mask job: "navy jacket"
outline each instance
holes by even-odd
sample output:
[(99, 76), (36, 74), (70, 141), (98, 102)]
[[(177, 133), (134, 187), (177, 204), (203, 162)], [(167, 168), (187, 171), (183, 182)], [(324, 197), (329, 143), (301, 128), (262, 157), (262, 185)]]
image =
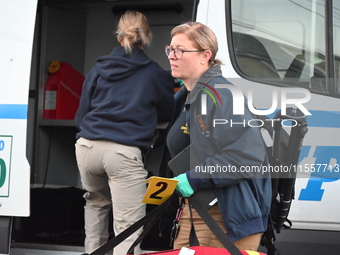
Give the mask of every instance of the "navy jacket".
[(113, 49), (112, 53), (107, 56), (99, 57), (94, 67), (89, 71), (84, 82), (79, 108), (75, 117), (75, 123), (79, 131), (76, 136), (77, 138), (82, 137), (92, 140), (107, 140), (131, 146), (136, 146), (144, 149), (149, 147), (151, 137), (156, 127), (157, 122), (169, 122), (173, 116), (174, 98), (173, 99), (174, 80), (170, 73), (162, 69), (158, 64), (153, 61), (139, 48), (134, 48), (131, 55), (126, 54), (123, 47), (118, 47)]
[[(217, 84), (231, 84), (222, 76), (220, 66), (216, 66), (206, 71), (196, 84), (185, 103), (190, 109), (190, 124), (189, 128), (191, 141), (199, 158), (202, 163), (186, 173), (189, 181), (194, 191), (205, 189), (214, 189), (218, 199), (218, 203), (231, 241), (239, 240), (251, 234), (263, 232), (267, 229), (267, 224), (271, 201), (271, 176), (267, 173), (245, 171), (245, 166), (256, 166), (260, 169), (262, 165), (268, 165), (268, 161), (265, 144), (258, 128), (251, 127), (247, 124), (249, 119), (255, 119), (253, 115), (248, 109), (245, 99), (244, 115), (233, 115), (233, 98), (229, 89), (223, 88), (215, 88), (222, 102), (221, 106), (215, 94), (204, 83), (213, 87)], [(186, 93), (185, 86), (176, 95), (176, 103), (182, 100)], [(203, 102), (206, 106), (206, 113), (202, 112), (202, 94), (207, 96)], [(225, 167), (223, 171), (211, 173), (213, 169), (218, 169), (218, 167)], [(216, 105), (213, 100), (206, 91), (209, 91), (216, 100)], [(227, 123), (214, 125), (214, 120), (219, 120), (219, 123)], [(233, 120), (234, 125), (230, 124)]]

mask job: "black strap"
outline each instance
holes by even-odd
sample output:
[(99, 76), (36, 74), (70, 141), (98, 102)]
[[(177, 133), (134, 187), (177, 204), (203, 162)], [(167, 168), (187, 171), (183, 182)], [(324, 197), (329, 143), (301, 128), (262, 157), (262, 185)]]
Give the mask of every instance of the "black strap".
[(149, 232), (159, 217), (161, 215), (156, 215), (155, 217), (151, 219), (149, 223), (144, 227), (143, 232), (142, 232), (131, 246), (126, 254), (128, 255), (132, 255), (134, 254), (134, 250), (137, 245), (142, 241)]
[(200, 245), (198, 240), (194, 226), (192, 214), (192, 211), (190, 201), (189, 201), (188, 205), (187, 205), (189, 209), (190, 214), (190, 218), (191, 226), (189, 238), (189, 245), (192, 246), (198, 246)]
[[(145, 231), (150, 231), (151, 227), (157, 220), (161, 215), (163, 211), (165, 211), (170, 203), (171, 200), (173, 195), (172, 196), (165, 201), (165, 202), (158, 206), (146, 215), (141, 219), (119, 234), (97, 249), (91, 253), (89, 254), (85, 253), (82, 255), (104, 255), (111, 251), (111, 250), (119, 244), (136, 231), (148, 223), (148, 224), (145, 230), (144, 228), (143, 234), (143, 238), (145, 236), (147, 232)], [(143, 239), (139, 238), (138, 238), (129, 249), (129, 252), (134, 250), (135, 246)]]
[(227, 236), (216, 222), (211, 216), (208, 211), (204, 208), (204, 206), (198, 198), (199, 197), (190, 197), (189, 200), (192, 205), (201, 217), (202, 219), (208, 226), (214, 234), (223, 245), (229, 252), (232, 255), (243, 255), (240, 251), (234, 244)]
[(273, 223), (271, 215), (269, 215), (268, 220), (268, 226), (266, 231), (262, 234), (261, 241), (261, 245), (267, 248), (267, 254), (270, 255), (280, 255), (278, 250), (276, 249), (275, 245), (276, 237), (274, 232), (275, 228)]

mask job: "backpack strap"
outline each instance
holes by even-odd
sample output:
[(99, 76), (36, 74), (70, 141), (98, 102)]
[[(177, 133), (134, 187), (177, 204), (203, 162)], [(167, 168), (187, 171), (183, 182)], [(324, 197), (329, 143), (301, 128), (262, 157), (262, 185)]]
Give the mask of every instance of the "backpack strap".
[(189, 200), (189, 206), (188, 204), (190, 214), (190, 218), (191, 226), (189, 237), (189, 242), (190, 246), (200, 246), (196, 233), (193, 220), (191, 204)]
[(273, 222), (271, 215), (269, 215), (268, 221), (268, 225), (267, 229), (263, 234), (261, 240), (261, 246), (264, 246), (267, 250), (267, 255), (280, 255), (279, 250), (277, 250), (274, 243), (276, 242), (275, 230)]
[[(269, 151), (270, 161), (271, 165), (278, 166), (282, 165), (291, 168), (297, 165), (303, 140), (308, 130), (306, 117), (299, 109), (287, 108), (286, 111), (286, 115), (282, 115), (280, 110), (277, 112), (274, 119), (280, 120), (275, 122), (274, 128), (265, 127), (265, 129), (269, 131), (271, 137), (274, 137), (273, 146)], [(275, 230), (278, 234), (282, 228), (290, 228), (293, 224), (287, 219), (294, 194), (294, 189), (296, 176), (296, 172), (293, 168), (291, 172), (283, 174), (272, 175), (272, 188), (273, 192), (270, 215), (268, 222), (268, 228), (264, 233), (261, 240), (261, 245), (266, 247), (268, 251), (268, 255), (279, 255), (279, 251), (275, 246)], [(292, 126), (289, 136), (286, 131), (282, 129), (281, 120), (290, 121), (292, 122)], [(268, 118), (264, 116), (257, 116), (264, 121)], [(285, 225), (286, 221), (289, 225)]]
[(218, 239), (228, 251), (231, 255), (243, 255), (240, 251), (235, 245), (227, 236), (223, 231), (205, 208), (198, 197), (189, 197), (189, 201), (207, 225)]

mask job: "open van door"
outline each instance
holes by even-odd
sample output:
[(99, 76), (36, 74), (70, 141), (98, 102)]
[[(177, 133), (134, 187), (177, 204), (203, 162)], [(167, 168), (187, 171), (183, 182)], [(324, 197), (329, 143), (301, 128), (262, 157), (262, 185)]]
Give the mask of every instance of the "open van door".
[(29, 216), (30, 212), (29, 204), (30, 168), (26, 156), (26, 135), (29, 85), (29, 81), (35, 20), (37, 4), (37, 0), (6, 0), (1, 2), (0, 15), (0, 127), (0, 254), (9, 254), (9, 249), (12, 220), (12, 216)]

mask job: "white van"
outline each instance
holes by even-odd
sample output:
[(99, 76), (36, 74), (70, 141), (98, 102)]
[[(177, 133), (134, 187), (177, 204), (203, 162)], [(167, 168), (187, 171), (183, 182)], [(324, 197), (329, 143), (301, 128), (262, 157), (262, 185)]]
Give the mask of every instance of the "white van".
[(340, 236), (340, 216), (338, 212), (340, 208), (340, 203), (334, 195), (340, 193), (340, 168), (340, 120), (339, 115), (340, 81), (339, 77), (340, 73), (340, 26), (340, 1), (301, 0), (297, 1), (279, 0), (216, 0), (212, 1), (200, 1), (196, 20), (206, 24), (216, 32), (219, 42), (219, 51), (218, 56), (224, 63), (223, 74), (247, 94), (252, 90), (254, 104), (257, 109), (270, 109), (272, 102), (272, 92), (285, 87), (307, 88), (311, 93), (311, 98), (305, 105), (311, 115), (307, 117), (308, 129), (302, 148), (297, 171), (298, 177), (296, 181), (295, 196), (289, 217), (293, 224), (292, 230), (286, 231), (276, 237), (280, 240), (279, 246), (283, 254), (329, 254), (334, 251)]
[[(60, 233), (49, 233), (47, 228), (39, 232), (29, 224), (30, 219), (36, 219), (42, 188), (46, 195), (52, 190), (73, 187), (81, 189), (74, 153), (75, 129), (72, 119), (44, 119), (46, 85), (50, 76), (47, 69), (54, 59), (68, 64), (85, 76), (98, 57), (108, 54), (117, 43), (113, 33), (120, 14), (127, 9), (139, 9), (148, 17), (154, 36), (153, 43), (146, 53), (164, 68), (169, 70), (168, 61), (164, 53), (164, 46), (170, 43), (170, 29), (184, 21), (195, 20), (206, 24), (216, 33), (219, 43), (218, 57), (223, 61), (223, 74), (247, 94), (252, 91), (254, 104), (257, 109), (270, 109), (274, 91), (281, 92), (281, 88), (292, 87), (308, 89), (312, 96), (304, 105), (311, 114), (308, 118), (308, 130), (300, 155), (294, 200), (289, 217), (293, 224), (292, 229), (283, 231), (277, 237), (277, 246), (283, 254), (325, 254), (333, 252), (339, 248), (340, 231), (340, 203), (336, 197), (340, 192), (340, 119), (339, 115), (340, 89), (339, 77), (340, 49), (340, 1), (303, 0), (124, 0), (5, 0), (2, 4), (0, 19), (0, 203), (0, 222), (4, 222), (0, 232), (0, 239), (11, 244), (13, 254), (23, 254), (27, 247), (53, 250), (52, 246), (67, 245)], [(156, 163), (149, 166), (151, 172), (156, 173)], [(0, 253), (9, 254), (9, 248), (5, 245), (4, 251), (0, 249)], [(42, 215), (41, 222), (48, 218), (55, 216)], [(82, 242), (77, 240), (72, 245), (73, 249)], [(157, 161), (157, 151), (153, 159)], [(280, 100), (276, 108), (280, 109)]]

